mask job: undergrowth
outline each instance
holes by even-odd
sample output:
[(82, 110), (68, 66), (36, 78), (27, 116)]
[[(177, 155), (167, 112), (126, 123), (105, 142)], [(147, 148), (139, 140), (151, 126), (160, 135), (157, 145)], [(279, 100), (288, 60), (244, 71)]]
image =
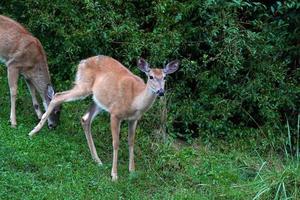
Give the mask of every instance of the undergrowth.
[(104, 164), (101, 168), (92, 161), (79, 120), (87, 108), (90, 100), (65, 103), (62, 112), (61, 123), (57, 129), (51, 131), (44, 127), (40, 133), (30, 141), (27, 135), (37, 122), (35, 114), (30, 101), (30, 97), (22, 81), (20, 82), (19, 97), (17, 103), (18, 128), (12, 129), (9, 125), (9, 94), (6, 79), (2, 76), (0, 89), (2, 93), (0, 100), (1, 109), (0, 118), (0, 199), (300, 199), (300, 190), (299, 147), (299, 136), (297, 141), (289, 140), (291, 134), (299, 135), (299, 122), (297, 127), (290, 127), (287, 122), (287, 138), (282, 144), (282, 152), (269, 151), (265, 152), (250, 146), (242, 148), (238, 140), (235, 144), (227, 145), (232, 148), (221, 148), (225, 145), (220, 142), (213, 143), (203, 143), (200, 138), (193, 140), (190, 144), (168, 137), (163, 141), (156, 131), (143, 129), (143, 124), (147, 119), (142, 120), (138, 128), (135, 148), (137, 172), (133, 174), (128, 173), (127, 127), (124, 122), (121, 132), (121, 143), (119, 157), (119, 180), (115, 183), (111, 181), (110, 176), (112, 157), (111, 137), (109, 127), (108, 114), (102, 113), (93, 124), (93, 135), (98, 153)]

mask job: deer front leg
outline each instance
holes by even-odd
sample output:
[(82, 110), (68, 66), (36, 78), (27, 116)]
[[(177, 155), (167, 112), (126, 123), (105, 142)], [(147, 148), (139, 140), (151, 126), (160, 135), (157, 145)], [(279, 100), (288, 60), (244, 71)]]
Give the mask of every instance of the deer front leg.
[(94, 160), (100, 165), (102, 165), (102, 163), (99, 157), (98, 156), (93, 140), (91, 132), (91, 124), (93, 120), (101, 110), (94, 102), (90, 107), (86, 114), (81, 118), (81, 123), (84, 130), (85, 134), (88, 144), (93, 160)]
[(30, 92), (32, 99), (33, 106), (39, 120), (40, 119), (41, 119), (42, 115), (42, 111), (41, 113), (39, 102), (37, 100), (36, 94), (36, 90), (33, 85), (30, 81), (31, 80), (26, 80), (26, 83)]
[(16, 119), (16, 100), (18, 84), (19, 71), (16, 66), (12, 65), (8, 65), (8, 80), (10, 91), (10, 99), (11, 105), (10, 118), (11, 126), (15, 128), (17, 124)]
[(120, 123), (120, 121), (116, 116), (112, 115), (111, 115), (111, 129), (113, 142), (113, 162), (111, 174), (113, 182), (114, 181), (118, 180), (117, 169), (118, 155), (119, 141)]
[(129, 121), (128, 126), (129, 124), (128, 133), (128, 138), (129, 154), (129, 172), (134, 172), (135, 170), (134, 153), (134, 145), (135, 137), (135, 133), (137, 122), (137, 120), (133, 121)]

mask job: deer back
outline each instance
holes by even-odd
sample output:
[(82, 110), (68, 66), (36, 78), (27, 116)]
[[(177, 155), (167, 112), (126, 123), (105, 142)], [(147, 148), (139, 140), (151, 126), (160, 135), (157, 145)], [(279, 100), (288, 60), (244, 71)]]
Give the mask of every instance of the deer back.
[(14, 67), (18, 68), (20, 73), (25, 76), (26, 79), (31, 80), (40, 93), (44, 93), (46, 89), (47, 85), (51, 83), (50, 78), (49, 72), (48, 68), (46, 55), (42, 46), (39, 40), (33, 36), (21, 25), (15, 21), (7, 17), (0, 15), (0, 58), (6, 62), (7, 67)]
[(135, 99), (144, 89), (146, 85), (142, 79), (135, 75), (131, 72), (119, 62), (111, 57), (105, 56), (97, 56), (84, 60), (79, 64), (76, 79), (76, 85), (90, 89), (93, 96), (94, 100), (98, 105), (105, 110), (116, 115), (118, 115), (122, 118), (132, 112), (132, 106)]

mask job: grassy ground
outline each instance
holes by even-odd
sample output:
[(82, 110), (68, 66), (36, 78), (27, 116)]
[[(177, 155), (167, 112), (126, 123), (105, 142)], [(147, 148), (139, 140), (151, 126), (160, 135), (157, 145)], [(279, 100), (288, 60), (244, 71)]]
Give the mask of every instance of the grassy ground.
[(111, 182), (110, 175), (112, 156), (111, 137), (108, 126), (108, 114), (103, 114), (94, 121), (93, 127), (94, 139), (98, 153), (104, 164), (101, 168), (92, 161), (83, 131), (80, 125), (79, 120), (88, 106), (88, 101), (65, 103), (61, 118), (62, 123), (55, 131), (49, 131), (45, 126), (37, 136), (30, 140), (27, 135), (37, 122), (28, 93), (22, 81), (19, 98), (17, 104), (18, 126), (15, 130), (11, 128), (9, 122), (9, 92), (4, 72), (1, 70), (0, 83), (0, 187), (0, 199), (289, 199), (300, 199), (300, 174), (299, 165), (297, 161), (272, 154), (262, 156), (254, 150), (242, 151), (238, 149), (232, 149), (224, 151), (215, 146), (201, 145), (200, 141), (196, 141), (191, 145), (181, 144), (176, 141), (161, 142), (160, 138), (154, 134), (146, 134), (138, 127), (135, 152), (137, 171), (134, 175), (128, 173), (128, 154), (126, 138), (127, 127), (123, 125), (119, 158), (119, 181)]

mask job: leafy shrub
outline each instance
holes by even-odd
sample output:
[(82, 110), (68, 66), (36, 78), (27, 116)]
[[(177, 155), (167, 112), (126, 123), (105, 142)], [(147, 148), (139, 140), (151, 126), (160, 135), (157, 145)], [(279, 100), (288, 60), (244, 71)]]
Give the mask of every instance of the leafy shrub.
[[(168, 85), (171, 89), (168, 96), (168, 113), (167, 127), (170, 132), (185, 138), (201, 136), (205, 139), (223, 139), (229, 141), (245, 138), (261, 139), (266, 146), (275, 145), (284, 134), (286, 117), (295, 128), (300, 103), (299, 36), (299, 13), (300, 3), (292, 0), (280, 1), (243, 1), (239, 0), (229, 1), (212, 0), (200, 1), (196, 0), (180, 1), (173, 0), (153, 1), (108, 1), (104, 0), (94, 1), (88, 0), (82, 1), (70, 0), (64, 1), (56, 0), (22, 1), (12, 0), (0, 2), (0, 12), (15, 19), (23, 24), (40, 39), (46, 50), (53, 79), (60, 90), (69, 88), (74, 78), (77, 63), (82, 59), (98, 54), (110, 55), (119, 60), (137, 74), (139, 73), (135, 66), (136, 59), (141, 56), (149, 60), (153, 66), (162, 67), (167, 61), (177, 58), (181, 60), (181, 67), (179, 72), (169, 77)], [(148, 115), (156, 115), (154, 108)], [(157, 122), (153, 120), (150, 126)]]

